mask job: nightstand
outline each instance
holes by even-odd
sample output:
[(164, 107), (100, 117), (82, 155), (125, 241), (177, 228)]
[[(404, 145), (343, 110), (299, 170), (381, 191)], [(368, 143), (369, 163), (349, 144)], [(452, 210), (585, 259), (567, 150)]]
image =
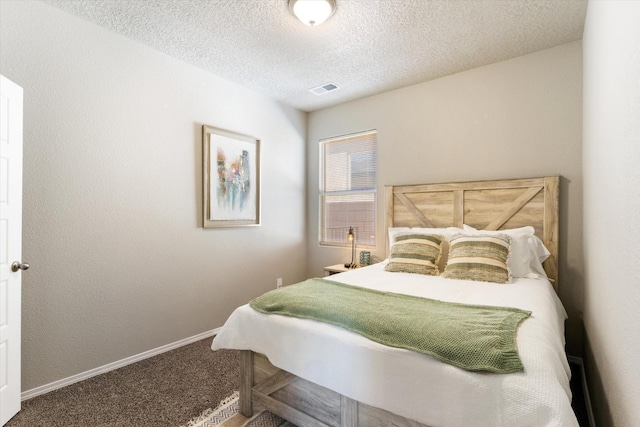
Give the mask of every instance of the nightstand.
[(345, 265), (343, 264), (337, 264), (325, 267), (324, 268), (325, 276), (328, 276), (339, 273), (349, 271), (349, 268), (345, 267)]

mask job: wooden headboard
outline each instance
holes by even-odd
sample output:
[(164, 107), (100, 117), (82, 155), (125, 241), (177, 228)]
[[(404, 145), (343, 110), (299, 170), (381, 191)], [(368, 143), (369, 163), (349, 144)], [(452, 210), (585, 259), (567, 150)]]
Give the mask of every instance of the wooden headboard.
[(543, 265), (548, 276), (557, 291), (558, 277), (559, 180), (559, 176), (541, 178), (448, 183), (417, 185), (385, 186), (386, 222), (386, 230), (390, 227), (445, 227), (452, 226), (461, 227), (466, 224), (478, 229), (493, 230), (516, 228), (530, 225), (534, 227), (536, 235), (540, 238), (551, 253)]

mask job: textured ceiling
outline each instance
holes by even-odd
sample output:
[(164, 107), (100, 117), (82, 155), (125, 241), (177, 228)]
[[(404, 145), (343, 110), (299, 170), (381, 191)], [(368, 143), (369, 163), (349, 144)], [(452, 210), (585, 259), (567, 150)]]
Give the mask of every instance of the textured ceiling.
[[(337, 0), (337, 12), (319, 27), (307, 27), (289, 13), (288, 0), (42, 0), (52, 5), (224, 78), (249, 87), (283, 103), (308, 112), (366, 96), (433, 79), (581, 39), (587, 7), (587, 0)], [(329, 82), (337, 84), (341, 89), (319, 96), (307, 90)]]

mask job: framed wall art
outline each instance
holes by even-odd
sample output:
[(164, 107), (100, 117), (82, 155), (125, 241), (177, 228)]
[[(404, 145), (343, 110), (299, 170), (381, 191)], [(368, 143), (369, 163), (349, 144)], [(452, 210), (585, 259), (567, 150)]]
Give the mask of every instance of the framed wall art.
[(203, 124), (203, 224), (204, 228), (251, 226), (260, 225), (260, 140), (253, 137), (209, 126)]

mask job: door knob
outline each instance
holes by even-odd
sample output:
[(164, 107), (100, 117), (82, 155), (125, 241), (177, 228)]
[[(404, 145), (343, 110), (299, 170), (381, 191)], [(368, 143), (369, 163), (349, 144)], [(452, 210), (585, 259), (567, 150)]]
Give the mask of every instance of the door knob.
[(17, 272), (18, 270), (22, 270), (24, 271), (28, 269), (29, 269), (30, 265), (27, 263), (21, 263), (17, 261), (16, 261), (11, 264), (11, 269), (13, 272)]

